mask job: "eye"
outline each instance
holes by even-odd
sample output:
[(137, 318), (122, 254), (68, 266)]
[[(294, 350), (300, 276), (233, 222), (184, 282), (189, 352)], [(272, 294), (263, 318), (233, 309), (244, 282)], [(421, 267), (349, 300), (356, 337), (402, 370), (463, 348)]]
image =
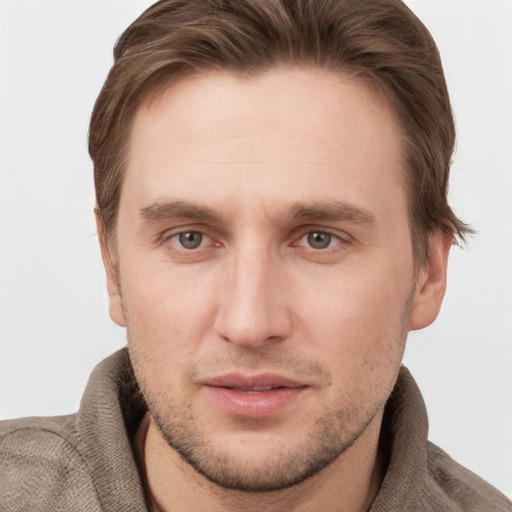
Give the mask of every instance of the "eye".
[(208, 237), (205, 234), (199, 231), (184, 231), (176, 234), (169, 239), (175, 244), (179, 245), (185, 249), (190, 250), (197, 249), (203, 246)]
[(334, 246), (340, 243), (340, 238), (328, 232), (322, 231), (310, 231), (302, 236), (300, 240), (300, 244), (303, 245), (308, 246), (314, 249), (319, 250), (326, 249)]

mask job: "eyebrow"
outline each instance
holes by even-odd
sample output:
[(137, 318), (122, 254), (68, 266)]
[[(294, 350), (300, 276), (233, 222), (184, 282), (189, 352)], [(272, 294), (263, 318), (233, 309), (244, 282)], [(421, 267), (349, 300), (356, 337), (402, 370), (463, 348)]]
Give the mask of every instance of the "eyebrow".
[[(297, 203), (289, 208), (285, 217), (295, 220), (324, 221), (340, 221), (372, 226), (376, 224), (376, 217), (366, 209), (343, 202), (316, 202), (311, 204)], [(148, 222), (156, 222), (164, 220), (181, 219), (192, 219), (200, 222), (217, 223), (227, 223), (227, 219), (210, 208), (183, 201), (171, 201), (163, 203), (156, 202), (140, 210), (141, 217)]]
[(222, 222), (223, 217), (206, 207), (183, 201), (170, 201), (172, 202), (160, 203), (156, 202), (140, 210), (140, 216), (145, 220), (149, 222), (157, 222), (163, 220), (170, 220), (179, 218), (188, 219), (193, 219), (202, 222)]
[(321, 203), (304, 204), (298, 203), (290, 207), (289, 212), (289, 216), (294, 219), (305, 219), (317, 221), (341, 221), (364, 225), (372, 226), (376, 224), (376, 217), (370, 212), (363, 208), (354, 206), (344, 202), (319, 202)]

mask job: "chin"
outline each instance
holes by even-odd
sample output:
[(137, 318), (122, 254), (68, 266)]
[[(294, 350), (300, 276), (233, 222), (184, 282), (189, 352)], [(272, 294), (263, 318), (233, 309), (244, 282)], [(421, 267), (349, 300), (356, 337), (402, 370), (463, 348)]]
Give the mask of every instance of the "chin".
[[(381, 406), (371, 411), (359, 411), (348, 414), (339, 409), (332, 410), (311, 422), (311, 426), (301, 433), (296, 432), (292, 435), (278, 435), (270, 433), (262, 427), (249, 429), (248, 422), (242, 422), (247, 428), (247, 432), (241, 432), (239, 424), (236, 432), (226, 434), (228, 441), (221, 441), (218, 435), (213, 435), (211, 428), (206, 426), (190, 413), (191, 408), (183, 407), (166, 411), (163, 416), (161, 408), (147, 400), (150, 413), (162, 436), (170, 447), (177, 452), (186, 463), (209, 481), (225, 489), (249, 492), (269, 492), (281, 490), (297, 485), (318, 474), (325, 468), (331, 465), (363, 435), (368, 426), (381, 410)], [(290, 428), (300, 423), (299, 419), (291, 423)]]

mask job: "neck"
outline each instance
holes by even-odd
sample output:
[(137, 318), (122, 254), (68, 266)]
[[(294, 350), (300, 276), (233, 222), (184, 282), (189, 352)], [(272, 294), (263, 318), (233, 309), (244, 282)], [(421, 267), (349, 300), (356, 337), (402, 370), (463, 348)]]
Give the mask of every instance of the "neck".
[(149, 415), (141, 425), (136, 439), (137, 453), (146, 491), (154, 512), (176, 511), (183, 512), (202, 510), (214, 512), (239, 511), (299, 512), (343, 510), (347, 512), (363, 512), (369, 509), (377, 493), (383, 477), (383, 464), (378, 449), (378, 442), (382, 418), (381, 412), (375, 417), (362, 434), (338, 459), (318, 473), (300, 484), (282, 490), (265, 493), (252, 493), (224, 489), (214, 484), (198, 473), (171, 447), (166, 443)]

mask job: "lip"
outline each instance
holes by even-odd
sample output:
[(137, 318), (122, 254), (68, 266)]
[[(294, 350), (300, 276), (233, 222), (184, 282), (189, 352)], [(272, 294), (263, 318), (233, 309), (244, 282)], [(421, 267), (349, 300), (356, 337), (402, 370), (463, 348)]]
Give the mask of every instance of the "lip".
[(258, 419), (276, 415), (294, 403), (308, 386), (294, 380), (275, 374), (266, 373), (257, 375), (228, 374), (209, 379), (204, 382), (204, 386), (216, 405), (220, 407), (225, 413), (238, 417)]
[(231, 373), (207, 379), (204, 384), (208, 386), (229, 388), (234, 389), (246, 389), (254, 387), (269, 387), (276, 388), (280, 387), (293, 388), (303, 387), (304, 384), (277, 374), (269, 373), (265, 373), (253, 375), (246, 375), (238, 373)]

